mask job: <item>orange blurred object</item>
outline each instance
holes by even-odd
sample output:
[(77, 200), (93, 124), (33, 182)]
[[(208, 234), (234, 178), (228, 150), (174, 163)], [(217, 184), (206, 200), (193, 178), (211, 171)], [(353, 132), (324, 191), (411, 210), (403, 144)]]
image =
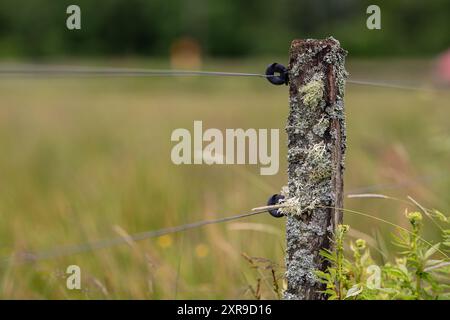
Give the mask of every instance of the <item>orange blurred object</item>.
[(195, 39), (189, 38), (181, 38), (176, 40), (175, 40), (171, 46), (171, 50), (170, 54), (171, 60), (171, 65), (173, 69), (200, 69), (202, 64), (202, 59), (201, 48), (199, 44)]

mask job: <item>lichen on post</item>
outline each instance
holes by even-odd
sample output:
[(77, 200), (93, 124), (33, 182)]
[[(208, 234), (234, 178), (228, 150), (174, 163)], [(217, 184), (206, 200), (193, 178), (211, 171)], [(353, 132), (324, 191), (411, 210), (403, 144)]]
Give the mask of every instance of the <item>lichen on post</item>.
[(288, 185), (284, 193), (290, 205), (282, 210), (287, 217), (286, 235), (287, 239), (286, 266), (287, 289), (284, 295), (284, 299), (320, 299), (325, 298), (321, 292), (324, 288), (317, 280), (313, 271), (326, 269), (328, 263), (320, 257), (320, 249), (331, 249), (334, 230), (338, 224), (342, 223), (342, 211), (335, 208), (343, 208), (343, 182), (344, 156), (346, 145), (344, 103), (344, 87), (347, 74), (344, 67), (346, 51), (341, 48), (339, 42), (332, 38), (321, 40), (295, 40), (291, 43), (289, 70), (290, 110), (286, 129), (288, 136)]

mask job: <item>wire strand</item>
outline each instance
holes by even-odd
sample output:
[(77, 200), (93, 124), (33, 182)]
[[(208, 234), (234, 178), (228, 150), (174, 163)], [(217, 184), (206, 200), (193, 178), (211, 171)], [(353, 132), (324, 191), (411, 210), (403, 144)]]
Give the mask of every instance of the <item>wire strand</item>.
[[(0, 65), (0, 76), (67, 76), (90, 77), (180, 77), (199, 76), (222, 77), (249, 77), (266, 78), (276, 77), (276, 75), (269, 75), (257, 73), (232, 72), (214, 71), (190, 70), (147, 69), (123, 68), (107, 68), (52, 65), (40, 65), (27, 64), (23, 65)], [(357, 85), (380, 87), (405, 90), (422, 91), (429, 91), (429, 89), (416, 86), (411, 86), (386, 82), (388, 81), (371, 81), (355, 79), (347, 79), (346, 82), (350, 84)]]
[[(276, 205), (256, 207), (245, 213), (217, 219), (200, 221), (183, 225), (138, 233), (130, 235), (91, 242), (81, 244), (62, 246), (52, 249), (46, 251), (22, 253), (17, 253), (3, 259), (4, 263), (12, 262), (21, 264), (53, 259), (76, 254), (104, 249), (118, 245), (129, 243), (131, 241), (138, 241), (193, 229), (212, 224), (217, 224), (240, 219), (266, 212), (270, 210), (283, 207), (285, 205)], [(409, 184), (405, 182), (393, 184), (380, 184), (354, 189), (345, 193), (346, 196), (353, 193), (383, 188), (391, 189), (407, 187), (412, 184), (410, 180)], [(414, 180), (415, 182), (420, 181), (425, 181), (434, 180), (434, 178), (429, 176), (424, 176)]]
[(268, 78), (273, 76), (264, 74), (252, 73), (233, 72), (211, 71), (189, 70), (174, 70), (152, 69), (109, 68), (83, 67), (57, 66), (47, 66), (25, 65), (27, 66), (12, 67), (8, 67), (0, 69), (0, 75), (5, 75), (9, 76), (14, 75), (43, 76), (47, 76), (51, 75), (58, 76), (70, 75), (79, 76), (122, 77), (155, 77), (172, 76), (176, 77), (187, 76), (213, 76), (236, 77), (253, 77)]
[(10, 257), (4, 259), (5, 264), (6, 263), (10, 262), (22, 264), (58, 258), (90, 251), (94, 251), (128, 243), (131, 241), (139, 241), (188, 230), (208, 225), (222, 223), (248, 217), (267, 212), (267, 209), (260, 209), (232, 216), (217, 219), (200, 221), (183, 225), (138, 233), (123, 237), (118, 237), (80, 244), (74, 245), (63, 246), (46, 251), (22, 253), (14, 254)]
[(410, 86), (397, 84), (385, 82), (377, 82), (371, 81), (359, 80), (347, 79), (346, 82), (352, 84), (356, 85), (371, 86), (388, 88), (404, 90), (421, 91), (428, 91), (431, 89), (420, 87), (414, 86)]
[(420, 183), (427, 183), (436, 181), (441, 180), (445, 177), (442, 176), (438, 177), (436, 176), (424, 175), (404, 181), (399, 182), (395, 183), (387, 183), (377, 184), (361, 187), (354, 188), (344, 193), (344, 195), (348, 196), (350, 194), (364, 193), (371, 192), (379, 190), (393, 190), (407, 188), (416, 185)]

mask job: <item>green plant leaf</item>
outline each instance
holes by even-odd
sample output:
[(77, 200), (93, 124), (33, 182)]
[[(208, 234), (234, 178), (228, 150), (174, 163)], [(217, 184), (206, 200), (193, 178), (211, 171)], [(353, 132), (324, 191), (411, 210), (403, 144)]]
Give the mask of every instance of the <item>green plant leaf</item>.
[(355, 297), (359, 295), (363, 290), (363, 289), (362, 285), (358, 284), (356, 284), (350, 288), (347, 292), (345, 299), (347, 299), (351, 297)]
[(428, 249), (424, 255), (424, 260), (428, 260), (428, 258), (429, 258), (435, 253), (439, 250), (440, 244), (441, 243), (438, 243), (434, 245)]

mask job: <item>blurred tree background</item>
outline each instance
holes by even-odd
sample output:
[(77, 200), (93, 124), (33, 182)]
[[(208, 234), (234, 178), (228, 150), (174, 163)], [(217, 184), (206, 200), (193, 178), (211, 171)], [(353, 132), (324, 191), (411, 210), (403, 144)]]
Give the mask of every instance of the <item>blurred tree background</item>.
[[(374, 56), (430, 56), (448, 48), (450, 36), (450, 0), (406, 0), (384, 1), (349, 0), (250, 0), (244, 1), (236, 0), (70, 0), (1, 0), (0, 5), (0, 55), (4, 57), (92, 56), (140, 55), (167, 56), (174, 42), (181, 38), (189, 38), (197, 43), (206, 56), (229, 57), (239, 57), (257, 55), (285, 55), (290, 41), (294, 38), (321, 38), (331, 35), (340, 40), (343, 46), (352, 52), (353, 56), (367, 57)], [(71, 4), (80, 5), (82, 13), (82, 30), (70, 31), (66, 28), (66, 7)], [(366, 7), (371, 4), (378, 4), (381, 8), (382, 30), (367, 30), (366, 25)]]

